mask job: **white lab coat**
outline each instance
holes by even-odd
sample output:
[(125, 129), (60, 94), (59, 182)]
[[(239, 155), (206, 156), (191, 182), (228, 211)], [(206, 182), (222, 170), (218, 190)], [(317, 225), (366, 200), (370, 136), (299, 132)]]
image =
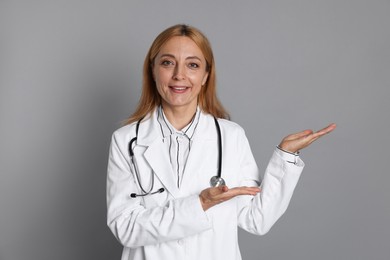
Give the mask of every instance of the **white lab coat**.
[[(204, 212), (198, 196), (202, 190), (209, 187), (210, 178), (216, 174), (218, 158), (218, 139), (216, 127), (212, 116), (202, 113), (193, 141), (180, 188), (176, 184), (176, 178), (171, 166), (166, 148), (163, 143), (155, 112), (148, 119), (140, 124), (138, 139), (134, 151), (141, 181), (144, 188), (148, 191), (152, 173), (154, 173), (154, 191), (164, 187), (164, 192), (143, 197), (129, 198), (131, 193), (142, 194), (131, 166), (128, 148), (129, 142), (135, 135), (135, 123), (120, 128), (113, 135), (109, 155), (107, 185), (108, 225), (119, 242), (124, 246), (122, 260), (154, 260), (158, 259), (171, 260), (177, 259), (184, 260), (239, 260), (241, 257), (238, 245), (237, 230), (238, 226), (251, 233), (260, 235), (265, 234), (286, 210), (304, 165), (300, 159), (275, 149), (261, 183), (258, 168), (251, 152), (249, 144), (242, 128), (233, 122), (219, 119), (222, 135), (223, 158), (222, 175), (228, 187), (261, 185), (261, 192), (255, 196), (241, 196), (215, 206)], [(297, 159), (296, 164), (285, 161)]]

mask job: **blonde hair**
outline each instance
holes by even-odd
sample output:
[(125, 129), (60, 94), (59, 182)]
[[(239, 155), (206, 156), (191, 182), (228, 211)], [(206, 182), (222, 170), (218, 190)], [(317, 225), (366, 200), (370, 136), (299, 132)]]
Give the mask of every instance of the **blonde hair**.
[(125, 121), (125, 125), (140, 120), (153, 111), (161, 104), (161, 97), (158, 92), (153, 77), (152, 67), (155, 58), (164, 44), (174, 36), (183, 36), (188, 37), (195, 42), (202, 52), (206, 61), (206, 70), (208, 73), (208, 78), (201, 90), (198, 97), (198, 105), (200, 106), (201, 110), (218, 118), (230, 119), (229, 115), (223, 107), (216, 94), (216, 83), (215, 66), (213, 54), (210, 43), (204, 34), (194, 27), (182, 24), (178, 24), (168, 28), (158, 35), (152, 44), (145, 58), (143, 69), (143, 81), (142, 92), (136, 111)]

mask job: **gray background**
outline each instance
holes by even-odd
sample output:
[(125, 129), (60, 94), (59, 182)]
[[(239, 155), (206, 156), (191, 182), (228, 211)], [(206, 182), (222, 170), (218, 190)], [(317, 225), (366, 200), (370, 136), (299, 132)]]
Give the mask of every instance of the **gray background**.
[(106, 226), (105, 183), (108, 148), (111, 134), (135, 108), (140, 92), (143, 59), (154, 37), (167, 26), (184, 22), (198, 27), (209, 37), (215, 52), (218, 75), (219, 95), (234, 120), (245, 128), (259, 166), (263, 171), (275, 145), (287, 134), (308, 128), (318, 129), (333, 121), (338, 124), (337, 130), (302, 152), (306, 168), (287, 212), (266, 236), (258, 237), (240, 231), (240, 244), (244, 259), (390, 259), (390, 198), (388, 162), (389, 158), (390, 64), (390, 2), (385, 0), (222, 1), (65, 1), (2, 1), (0, 5), (0, 162), (1, 168), (0, 191), (0, 260), (38, 259), (120, 259), (121, 248)]

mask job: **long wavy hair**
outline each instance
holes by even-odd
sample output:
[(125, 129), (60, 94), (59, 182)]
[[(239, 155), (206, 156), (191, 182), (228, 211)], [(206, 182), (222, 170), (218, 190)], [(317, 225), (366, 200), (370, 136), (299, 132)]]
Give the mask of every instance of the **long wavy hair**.
[(154, 60), (164, 44), (173, 37), (178, 36), (183, 36), (188, 37), (195, 42), (202, 52), (206, 61), (206, 70), (208, 73), (208, 78), (206, 82), (202, 87), (198, 97), (198, 105), (200, 106), (201, 110), (218, 118), (230, 119), (229, 115), (222, 105), (217, 96), (216, 91), (216, 79), (214, 58), (210, 43), (204, 34), (194, 27), (183, 24), (179, 24), (168, 28), (158, 35), (152, 44), (145, 58), (143, 69), (143, 81), (142, 92), (136, 111), (124, 122), (127, 124), (140, 120), (156, 109), (161, 103), (161, 97), (157, 90), (156, 84), (153, 78), (153, 66)]

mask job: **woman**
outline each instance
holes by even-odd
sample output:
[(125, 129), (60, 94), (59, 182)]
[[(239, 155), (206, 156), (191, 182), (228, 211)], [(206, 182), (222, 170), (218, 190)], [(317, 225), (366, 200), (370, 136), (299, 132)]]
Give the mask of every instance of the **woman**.
[(335, 128), (333, 124), (315, 133), (309, 130), (285, 137), (272, 155), (262, 181), (243, 129), (228, 119), (228, 115), (216, 96), (215, 72), (213, 55), (209, 42), (199, 30), (185, 25), (177, 25), (163, 31), (154, 41), (145, 59), (142, 96), (136, 111), (129, 119), (127, 125), (117, 130), (113, 135), (109, 156), (107, 186), (108, 225), (116, 237), (124, 247), (122, 259), (208, 259), (218, 260), (241, 259), (237, 236), (237, 226), (257, 235), (265, 234), (283, 213), (287, 207), (304, 165), (297, 152)]

